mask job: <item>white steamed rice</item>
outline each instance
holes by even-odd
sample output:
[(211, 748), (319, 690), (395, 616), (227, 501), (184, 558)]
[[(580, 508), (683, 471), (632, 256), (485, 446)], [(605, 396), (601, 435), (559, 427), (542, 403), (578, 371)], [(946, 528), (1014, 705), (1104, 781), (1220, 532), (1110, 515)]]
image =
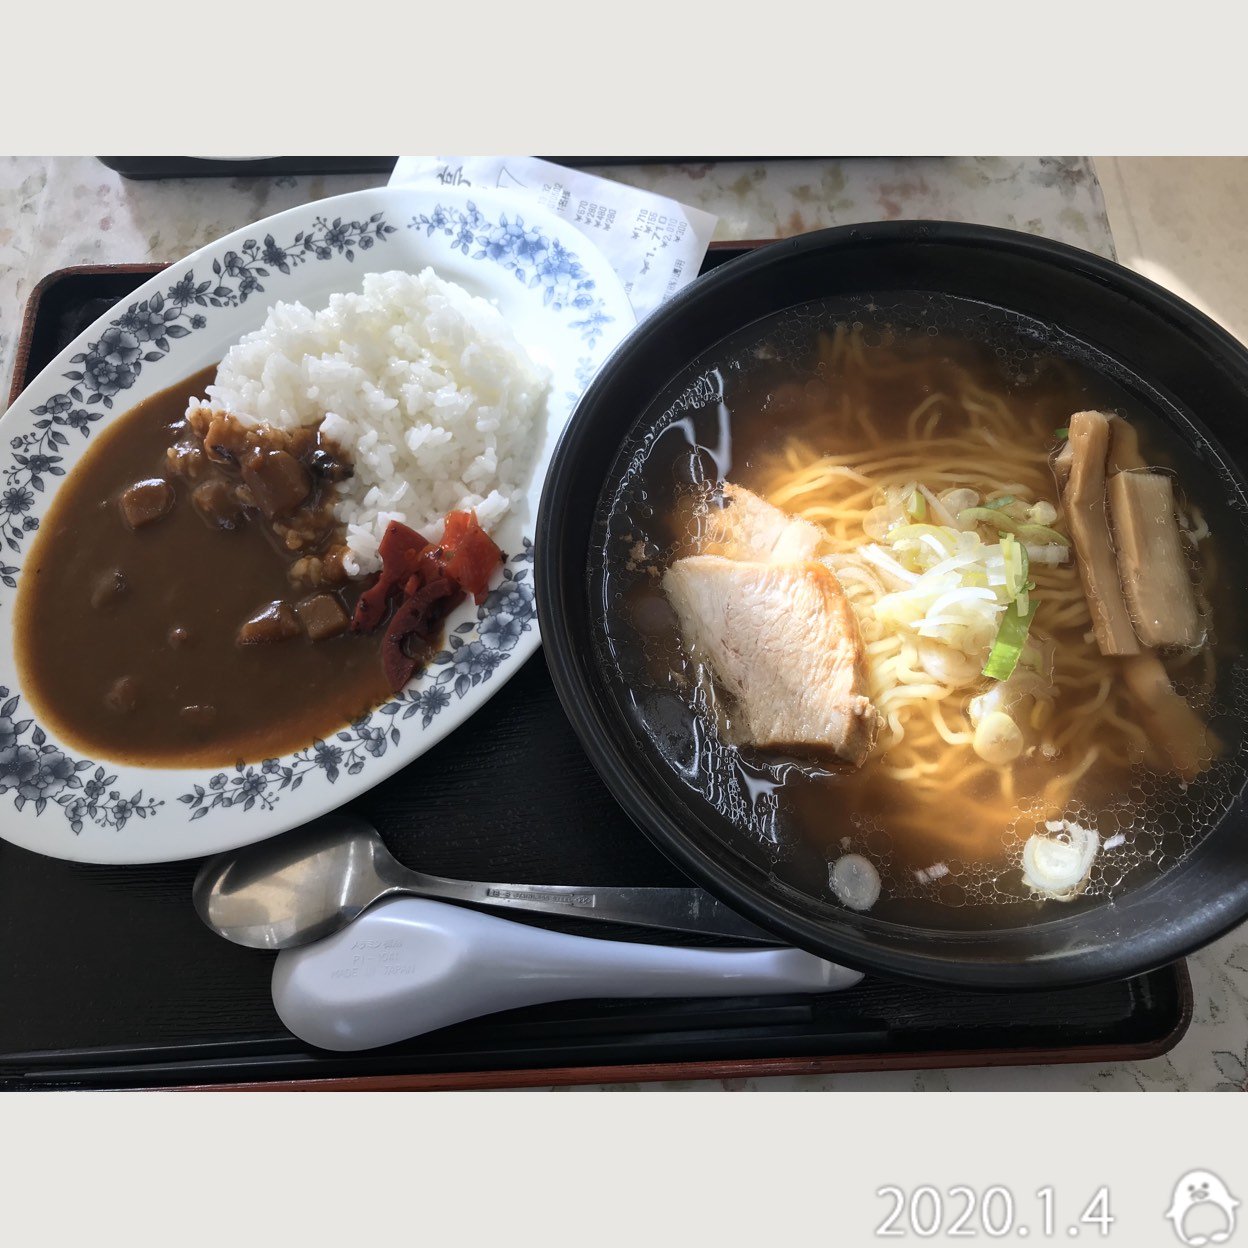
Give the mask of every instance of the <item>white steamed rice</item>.
[(419, 276), (397, 271), (366, 275), (362, 293), (332, 294), (325, 308), (314, 313), (299, 303), (278, 303), (269, 310), (264, 325), (230, 348), (219, 367), (204, 404), (255, 422), (284, 428), (324, 421), (322, 432), (352, 454), (355, 475), (339, 485), (338, 519), (346, 525), (348, 571), (361, 575), (378, 569), (377, 545), (390, 520), (397, 519), (436, 541), (447, 510), (475, 508), (481, 526), (492, 531), (514, 500), (532, 460), (536, 420), (549, 386), (549, 373), (530, 358), (496, 308), (426, 268)]

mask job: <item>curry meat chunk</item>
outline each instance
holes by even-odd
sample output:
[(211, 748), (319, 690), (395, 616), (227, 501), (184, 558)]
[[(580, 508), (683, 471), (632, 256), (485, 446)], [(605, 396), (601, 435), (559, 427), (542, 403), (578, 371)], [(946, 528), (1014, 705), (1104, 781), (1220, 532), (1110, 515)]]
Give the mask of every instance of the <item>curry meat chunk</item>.
[(293, 513), (312, 493), (312, 480), (308, 469), (286, 450), (256, 450), (250, 451), (241, 464), (241, 475), (243, 483), (254, 504), (269, 521)]
[(294, 638), (301, 633), (300, 623), (290, 605), (280, 599), (267, 604), (240, 627), (237, 638), (239, 644), (244, 645), (276, 643)]
[(166, 472), (192, 483), (191, 502), (204, 520), (215, 528), (233, 530), (252, 520), (266, 524), (279, 550), (290, 556), (289, 577), (295, 587), (307, 591), (349, 580), (342, 565), (341, 527), (334, 514), (335, 485), (353, 475), (350, 457), (332, 441), (322, 436), (318, 425), (281, 429), (255, 424), (229, 413), (200, 405), (187, 413), (182, 433), (166, 455)]
[(133, 529), (138, 529), (166, 515), (172, 508), (175, 497), (172, 485), (163, 478), (148, 478), (130, 486), (121, 494), (120, 505), (126, 524)]
[(350, 622), (347, 612), (341, 601), (333, 594), (323, 592), (310, 595), (296, 602), (293, 609), (308, 637), (313, 641), (319, 641), (344, 633)]
[(213, 477), (197, 484), (191, 492), (191, 501), (197, 512), (213, 527), (226, 530), (234, 530), (245, 522), (245, 510), (242, 502), (237, 495), (237, 489), (221, 477)]

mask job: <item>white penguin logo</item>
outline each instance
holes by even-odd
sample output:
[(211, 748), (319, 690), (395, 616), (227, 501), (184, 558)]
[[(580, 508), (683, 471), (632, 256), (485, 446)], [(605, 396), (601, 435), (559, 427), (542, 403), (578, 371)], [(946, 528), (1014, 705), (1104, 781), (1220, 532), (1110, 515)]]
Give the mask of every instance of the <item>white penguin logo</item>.
[[(1220, 1178), (1209, 1171), (1195, 1170), (1184, 1175), (1175, 1186), (1170, 1207), (1165, 1216), (1171, 1221), (1176, 1235), (1183, 1244), (1199, 1248), (1202, 1244), (1224, 1244), (1234, 1232), (1236, 1225), (1236, 1210), (1241, 1202), (1232, 1196)], [(1226, 1220), (1226, 1228), (1208, 1235), (1202, 1234), (1189, 1235), (1184, 1227), (1184, 1218), (1193, 1207), (1206, 1204), (1218, 1208)]]

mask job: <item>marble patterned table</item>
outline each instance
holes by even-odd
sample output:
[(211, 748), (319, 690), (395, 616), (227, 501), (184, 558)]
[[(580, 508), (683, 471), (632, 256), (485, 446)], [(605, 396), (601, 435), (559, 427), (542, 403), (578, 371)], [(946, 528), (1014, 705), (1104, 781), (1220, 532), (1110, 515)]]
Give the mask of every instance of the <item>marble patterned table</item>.
[[(1089, 158), (865, 158), (610, 167), (601, 173), (718, 214), (717, 240), (781, 237), (835, 224), (893, 218), (962, 220), (1027, 230), (1113, 257), (1114, 248), (1095, 172)], [(22, 309), (30, 290), (47, 272), (72, 264), (171, 261), (242, 225), (300, 203), (385, 182), (382, 174), (128, 182), (90, 158), (0, 158), (0, 393), (7, 393)], [(734, 1089), (1099, 1090), (1248, 1090), (1248, 929), (1239, 929), (1188, 961), (1196, 999), (1192, 1027), (1173, 1053), (1147, 1062), (1115, 1065), (981, 1069), (784, 1078), (672, 1085), (700, 1090)]]

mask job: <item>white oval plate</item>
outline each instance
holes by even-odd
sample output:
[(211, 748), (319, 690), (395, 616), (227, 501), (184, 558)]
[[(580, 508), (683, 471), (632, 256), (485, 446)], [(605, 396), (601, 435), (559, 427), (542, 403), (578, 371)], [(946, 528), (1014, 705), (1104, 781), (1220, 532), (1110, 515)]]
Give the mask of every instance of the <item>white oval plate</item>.
[[(201, 856), (261, 840), (335, 808), (422, 754), (480, 707), (540, 644), (532, 588), (532, 529), (549, 455), (585, 384), (636, 321), (626, 293), (605, 257), (580, 232), (544, 211), (496, 193), (478, 194), (456, 189), (385, 188), (354, 193), (292, 209), (227, 236), (168, 268), (78, 337), (31, 383), (0, 422), (0, 610), (11, 622), (0, 634), (0, 836), (36, 852), (85, 862), (138, 863)], [(334, 291), (358, 290), (365, 272), (426, 268), (496, 303), (525, 347), (554, 374), (530, 486), (493, 534), (508, 558), (485, 604), (463, 604), (447, 622), (447, 646), (402, 694), (335, 736), (283, 757), (221, 770), (132, 767), (78, 755), (37, 723), (22, 693), (13, 650), (12, 611), (33, 532), (97, 431), (147, 397), (216, 362), (241, 335), (260, 326), (272, 302), (296, 300), (318, 309)]]

